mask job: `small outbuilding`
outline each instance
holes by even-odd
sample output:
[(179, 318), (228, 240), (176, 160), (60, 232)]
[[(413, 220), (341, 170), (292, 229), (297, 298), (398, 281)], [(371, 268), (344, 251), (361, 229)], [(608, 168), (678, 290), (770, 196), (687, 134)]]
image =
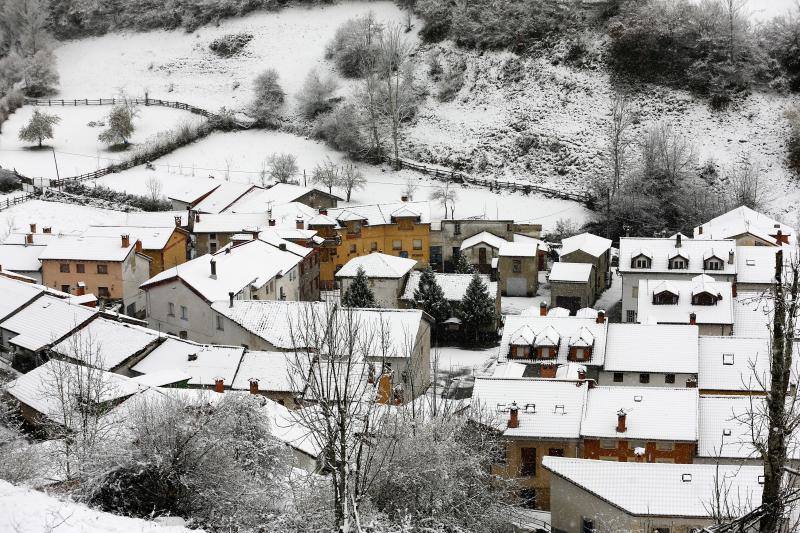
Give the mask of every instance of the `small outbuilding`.
[(549, 277), (551, 296), (551, 306), (569, 309), (571, 314), (575, 314), (580, 309), (593, 306), (597, 293), (595, 284), (596, 280), (594, 264), (586, 263), (555, 262), (552, 267)]

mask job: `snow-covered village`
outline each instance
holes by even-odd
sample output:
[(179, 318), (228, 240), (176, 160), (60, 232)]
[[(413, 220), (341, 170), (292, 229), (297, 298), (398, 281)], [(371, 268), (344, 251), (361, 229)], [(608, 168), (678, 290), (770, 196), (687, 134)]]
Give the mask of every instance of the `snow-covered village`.
[(0, 533), (792, 533), (800, 526), (800, 290), (800, 0), (0, 0)]

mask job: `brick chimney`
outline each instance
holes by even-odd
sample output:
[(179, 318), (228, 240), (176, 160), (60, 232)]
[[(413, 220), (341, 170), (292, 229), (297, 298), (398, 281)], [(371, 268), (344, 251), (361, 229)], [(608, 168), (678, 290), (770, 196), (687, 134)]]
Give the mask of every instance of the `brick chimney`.
[(409, 197), (406, 195), (402, 195), (401, 198), (401, 202), (407, 202), (409, 201)]
[(176, 227), (180, 227), (181, 225), (181, 220), (182, 220), (181, 216), (175, 216), (174, 219), (175, 225)]
[(510, 416), (507, 425), (508, 428), (519, 428), (519, 422), (518, 413), (519, 409), (515, 401), (511, 403), (509, 410)]
[(304, 220), (301, 218), (297, 218), (296, 221), (296, 229), (304, 229)]
[(213, 259), (211, 259), (210, 264), (210, 275), (211, 279), (217, 279), (216, 261)]
[(596, 318), (596, 323), (599, 324), (603, 324), (605, 321), (605, 311), (603, 310), (598, 310)]
[(30, 232), (32, 233), (36, 233), (37, 228), (37, 224), (35, 223), (31, 223), (30, 226)]
[(230, 292), (228, 293), (229, 299), (229, 308), (233, 308), (234, 296), (234, 292)]
[(696, 325), (696, 313), (692, 312), (689, 316), (689, 324), (692, 325)]
[(547, 303), (543, 301), (543, 302), (540, 303), (540, 316), (546, 316), (547, 314), (548, 308)]
[(249, 381), (249, 390), (250, 394), (258, 395), (259, 391), (259, 380), (255, 378), (250, 378)]
[(219, 393), (223, 393), (224, 391), (224, 380), (225, 379), (217, 377), (219, 378), (215, 378), (215, 383), (214, 388), (215, 392)]
[(703, 234), (703, 226), (699, 226), (698, 230), (698, 234), (701, 235)]
[(276, 224), (276, 223), (275, 219), (270, 218), (268, 221), (268, 225), (271, 226), (275, 226)]
[(586, 379), (586, 373), (585, 369), (581, 369), (579, 370), (578, 371), (578, 379), (582, 381)]
[(126, 248), (131, 245), (130, 244), (130, 240), (129, 235), (121, 235), (121, 244), (122, 248)]
[(680, 232), (679, 231), (676, 235), (676, 242), (675, 246), (676, 248), (680, 248), (682, 245), (682, 236)]
[(141, 240), (139, 240), (137, 239), (135, 243), (135, 251), (141, 253), (143, 248)]
[(626, 424), (626, 419), (627, 415), (624, 409), (620, 409), (617, 413), (618, 422), (617, 423), (616, 432), (621, 433), (625, 433), (627, 429)]
[(33, 235), (34, 234), (30, 233), (26, 235), (25, 242), (27, 244), (33, 244)]
[(278, 246), (281, 251), (286, 251), (286, 244), (284, 243), (279, 243), (279, 245)]
[(84, 282), (78, 282), (76, 290), (76, 295), (78, 296), (82, 296), (86, 294), (86, 287)]
[(731, 286), (732, 292), (732, 297), (737, 297), (737, 282), (735, 278), (732, 283), (732, 288)]
[(732, 249), (730, 252), (729, 250), (728, 263), (729, 264), (733, 264), (734, 262), (734, 252)]
[(199, 213), (195, 213), (195, 222), (200, 222), (200, 215)]
[(48, 226), (49, 227), (43, 227), (42, 232), (42, 233), (47, 234), (51, 234), (52, 232), (52, 228)]
[(326, 217), (328, 213), (328, 209), (324, 207), (320, 207), (318, 212), (319, 212), (320, 215), (326, 215)]

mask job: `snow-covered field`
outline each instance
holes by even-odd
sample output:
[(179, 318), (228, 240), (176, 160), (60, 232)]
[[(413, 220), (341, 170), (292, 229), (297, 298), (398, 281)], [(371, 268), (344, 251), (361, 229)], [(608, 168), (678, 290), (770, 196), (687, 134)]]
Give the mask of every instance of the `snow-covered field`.
[[(259, 183), (260, 164), (274, 152), (287, 152), (296, 155), (301, 173), (299, 177), (302, 184), (302, 170), (305, 170), (309, 185), (314, 167), (328, 158), (337, 163), (344, 162), (344, 156), (320, 142), (281, 132), (253, 130), (231, 133), (215, 133), (153, 162), (155, 170), (139, 167), (98, 179), (98, 183), (133, 194), (146, 194), (148, 179), (154, 176), (161, 180), (164, 196), (184, 190), (191, 181), (205, 179), (211, 176), (219, 180)], [(513, 218), (518, 221), (531, 221), (543, 224), (546, 231), (560, 218), (571, 218), (577, 225), (583, 222), (591, 215), (583, 206), (575, 202), (507, 192), (494, 193), (482, 188), (459, 186), (455, 216), (464, 218), (482, 216), (489, 218)], [(440, 183), (422, 174), (410, 170), (394, 171), (387, 166), (380, 167), (364, 164), (356, 164), (370, 182), (365, 189), (353, 193), (351, 204), (398, 201), (409, 179), (418, 186), (414, 196), (418, 200), (427, 199)], [(433, 218), (442, 218), (444, 212), (439, 204), (432, 204)], [(335, 193), (343, 195), (342, 191), (334, 189)]]
[(92, 207), (39, 200), (31, 200), (0, 212), (0, 237), (4, 237), (11, 231), (28, 231), (29, 224), (36, 223), (39, 229), (50, 226), (54, 233), (64, 232), (71, 233), (83, 231), (91, 225), (109, 225), (124, 224), (127, 215), (122, 212), (105, 210)]
[[(59, 116), (62, 122), (54, 126), (54, 138), (45, 141), (45, 146), (55, 149), (60, 177), (65, 177), (93, 171), (107, 166), (126, 157), (126, 152), (110, 151), (106, 145), (98, 140), (98, 136), (105, 128), (101, 126), (88, 126), (90, 122), (104, 122), (112, 106), (44, 107), (24, 106), (11, 115), (3, 125), (0, 135), (0, 166), (15, 169), (22, 174), (33, 177), (56, 178), (56, 169), (52, 151), (47, 148), (42, 149), (32, 148), (30, 143), (19, 140), (18, 132), (29, 120), (36, 109)], [(134, 119), (135, 132), (129, 142), (137, 144), (158, 133), (172, 129), (181, 122), (193, 123), (204, 119), (185, 111), (163, 107), (139, 106), (139, 116)]]
[[(327, 72), (331, 67), (324, 60), (324, 50), (339, 25), (350, 18), (372, 11), (378, 20), (384, 22), (402, 22), (402, 15), (395, 3), (389, 1), (361, 2), (345, 1), (334, 5), (296, 6), (273, 12), (259, 12), (237, 19), (224, 20), (217, 26), (205, 26), (190, 34), (182, 30), (135, 33), (118, 33), (68, 42), (57, 48), (56, 53), (61, 77), (60, 92), (65, 98), (111, 96), (124, 89), (131, 94), (141, 94), (147, 91), (154, 97), (179, 100), (214, 110), (222, 106), (241, 109), (251, 97), (251, 82), (265, 68), (275, 68), (279, 72), (281, 84), (294, 106), (293, 96), (301, 87), (309, 71), (315, 67)], [(239, 55), (222, 60), (208, 49), (209, 43), (218, 36), (248, 31), (254, 38)]]

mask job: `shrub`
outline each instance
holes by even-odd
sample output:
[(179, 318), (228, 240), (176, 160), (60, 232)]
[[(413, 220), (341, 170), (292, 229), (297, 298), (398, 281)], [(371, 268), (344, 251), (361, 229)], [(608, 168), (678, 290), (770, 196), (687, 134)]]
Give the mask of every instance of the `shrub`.
[(795, 107), (789, 110), (788, 110), (786, 114), (790, 124), (789, 140), (788, 145), (788, 155), (787, 159), (789, 167), (793, 169), (796, 173), (800, 174), (800, 107)]
[(210, 127), (223, 131), (231, 131), (237, 128), (234, 111), (223, 106), (219, 110), (216, 117), (212, 117), (209, 121)]
[(278, 82), (279, 75), (275, 69), (268, 69), (255, 78), (254, 85), (254, 98), (250, 105), (250, 112), (256, 120), (258, 124), (268, 127), (277, 127), (280, 119), (280, 111), (283, 105), (285, 98), (285, 94)]
[(283, 153), (279, 154), (274, 154), (269, 158), (270, 172), (270, 176), (273, 181), (281, 183), (288, 183), (294, 176), (298, 174), (299, 170), (296, 157), (294, 155), (287, 153)]
[(416, 7), (419, 15), (425, 23), (423, 27), (420, 31), (420, 37), (427, 42), (437, 42), (447, 38), (449, 36), (452, 24), (452, 7), (450, 3), (440, 0), (418, 0)]
[(379, 52), (377, 43), (382, 30), (381, 25), (376, 22), (373, 13), (364, 16), (347, 20), (337, 30), (333, 39), (326, 49), (326, 58), (331, 59), (342, 76), (349, 78), (357, 78), (363, 76), (367, 69), (377, 58)]
[(464, 72), (466, 66), (464, 61), (461, 60), (447, 70), (446, 74), (442, 76), (437, 89), (437, 96), (440, 101), (447, 102), (454, 100), (456, 96), (463, 86), (465, 81)]
[(21, 183), (17, 177), (13, 172), (6, 170), (0, 168), (0, 192), (7, 193), (16, 190), (23, 188), (22, 187)]
[(209, 45), (209, 49), (217, 55), (221, 57), (229, 57), (238, 53), (253, 39), (252, 33), (240, 32), (241, 33), (227, 34), (221, 37), (214, 39)]
[(367, 145), (361, 133), (361, 125), (359, 119), (359, 113), (355, 105), (351, 103), (345, 103), (328, 114), (320, 116), (313, 130), (313, 136), (323, 140), (332, 148), (346, 153), (351, 157), (357, 159), (363, 158), (368, 150)]
[(432, 52), (428, 57), (428, 73), (431, 78), (435, 81), (439, 81), (444, 71), (440, 57), (440, 54), (437, 52)]
[(54, 92), (59, 82), (59, 76), (55, 67), (55, 59), (53, 54), (48, 50), (41, 50), (33, 56), (25, 60), (24, 92), (27, 96), (34, 97), (38, 97), (45, 96)]
[(309, 119), (313, 118), (319, 114), (329, 111), (332, 106), (332, 97), (338, 86), (336, 80), (331, 77), (327, 77), (323, 78), (315, 68), (308, 75), (306, 79), (302, 90), (296, 97), (299, 103), (300, 111), (302, 115)]
[(99, 199), (121, 205), (128, 206), (150, 212), (161, 211), (168, 211), (172, 210), (172, 206), (171, 202), (165, 199), (154, 199), (149, 196), (128, 194), (123, 192), (116, 191), (104, 186), (96, 186), (90, 187), (78, 182), (66, 182), (63, 190), (70, 194)]

